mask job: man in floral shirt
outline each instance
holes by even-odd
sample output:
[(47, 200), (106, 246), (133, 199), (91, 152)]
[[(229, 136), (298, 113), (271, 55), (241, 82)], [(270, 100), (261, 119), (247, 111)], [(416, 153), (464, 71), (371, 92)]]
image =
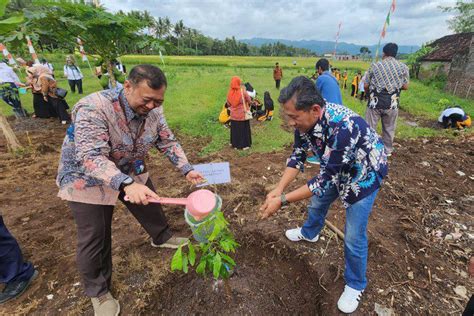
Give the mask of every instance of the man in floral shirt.
[[(387, 173), (387, 160), (382, 141), (361, 117), (349, 109), (341, 105), (326, 103), (310, 79), (303, 76), (294, 78), (288, 86), (281, 91), (279, 101), (283, 106), (289, 125), (295, 128), (294, 150), (287, 163), (287, 167), (277, 187), (268, 194), (265, 203), (261, 206), (262, 218), (267, 218), (276, 212), (281, 206), (304, 199), (311, 198), (311, 204), (308, 209), (308, 217), (302, 228), (291, 229), (286, 232), (286, 237), (292, 241), (303, 241), (316, 242), (324, 225), (326, 215), (331, 204), (339, 197), (346, 208), (345, 247), (345, 289), (338, 302), (338, 307), (342, 312), (349, 313), (355, 311), (358, 306), (361, 295), (367, 284), (366, 271), (368, 247), (367, 230), (368, 218), (382, 181)], [(303, 172), (307, 150), (320, 158), (320, 172), (303, 186), (287, 194), (282, 193), (297, 176), (299, 172)]]
[[(159, 247), (177, 248), (180, 244), (188, 241), (184, 238), (173, 237), (160, 204), (148, 204), (148, 198), (159, 198), (155, 192), (145, 165), (145, 158), (149, 150), (154, 147), (167, 156), (173, 165), (179, 169), (186, 179), (195, 184), (203, 180), (202, 175), (194, 170), (189, 163), (183, 150), (168, 127), (163, 112), (164, 95), (167, 87), (166, 78), (160, 69), (151, 65), (138, 65), (132, 69), (122, 89), (108, 90), (92, 94), (80, 100), (74, 107), (72, 114), (72, 123), (64, 140), (57, 178), (57, 183), (60, 189), (58, 196), (67, 201), (72, 211), (77, 227), (77, 264), (82, 277), (86, 295), (91, 297), (95, 315), (118, 315), (120, 306), (110, 293), (112, 268), (111, 241), (111, 226), (113, 210), (118, 199), (122, 201), (150, 236), (152, 246)], [(123, 200), (126, 194), (130, 201)]]

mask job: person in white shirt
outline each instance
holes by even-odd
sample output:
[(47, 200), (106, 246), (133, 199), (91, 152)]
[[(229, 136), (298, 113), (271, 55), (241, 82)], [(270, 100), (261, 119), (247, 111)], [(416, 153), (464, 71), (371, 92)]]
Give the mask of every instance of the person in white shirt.
[(44, 58), (43, 57), (40, 61), (41, 65), (42, 65), (46, 67), (47, 67), (51, 72), (54, 79), (54, 66), (50, 63)]
[(19, 95), (18, 87), (24, 87), (25, 85), (21, 83), (19, 78), (12, 68), (7, 65), (6, 61), (0, 61), (0, 98), (13, 108), (13, 112), (17, 118), (28, 116), (26, 112), (22, 107)]
[(445, 128), (456, 128), (460, 129), (471, 126), (471, 119), (460, 106), (454, 106), (445, 109), (438, 118), (438, 122)]
[(79, 94), (83, 94), (82, 81), (83, 76), (80, 69), (75, 64), (74, 60), (72, 56), (68, 56), (66, 59), (66, 64), (64, 67), (64, 76), (67, 77), (72, 93), (75, 93), (75, 88), (77, 85), (78, 92)]

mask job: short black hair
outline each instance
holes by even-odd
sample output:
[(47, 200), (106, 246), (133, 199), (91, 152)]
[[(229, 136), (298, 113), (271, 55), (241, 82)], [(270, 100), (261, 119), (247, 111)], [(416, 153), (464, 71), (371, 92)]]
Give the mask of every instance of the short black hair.
[(395, 43), (387, 43), (383, 48), (383, 53), (387, 56), (396, 57), (398, 50), (398, 45)]
[(323, 71), (328, 71), (329, 69), (329, 61), (327, 59), (323, 58), (323, 59), (318, 60), (315, 66), (315, 67), (317, 71), (319, 67), (322, 68)]
[(278, 61), (277, 63), (276, 61), (275, 65), (279, 65)]
[(148, 64), (141, 64), (133, 67), (129, 74), (128, 79), (132, 84), (136, 85), (145, 80), (146, 80), (149, 87), (153, 89), (159, 89), (163, 86), (167, 86), (167, 81), (165, 75), (162, 70), (158, 67)]
[(299, 76), (292, 79), (288, 86), (287, 86), (281, 90), (278, 100), (282, 104), (287, 102), (296, 95), (295, 108), (298, 110), (309, 111), (315, 103), (316, 104), (324, 108), (325, 102), (320, 92), (316, 87), (313, 81), (308, 78), (304, 76)]

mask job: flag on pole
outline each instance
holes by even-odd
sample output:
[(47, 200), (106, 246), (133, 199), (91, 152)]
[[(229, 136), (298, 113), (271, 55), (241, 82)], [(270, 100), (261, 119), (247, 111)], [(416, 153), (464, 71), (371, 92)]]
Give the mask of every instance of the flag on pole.
[(78, 36), (77, 38), (77, 42), (79, 46), (79, 50), (82, 58), (82, 61), (88, 61), (88, 59), (85, 52), (83, 46), (82, 41)]
[(2, 50), (3, 56), (8, 59), (8, 63), (11, 65), (15, 65), (16, 63), (16, 62), (5, 46), (4, 47), (3, 43), (0, 43), (0, 50)]
[(28, 48), (33, 60), (34, 60), (34, 64), (40, 64), (39, 60), (32, 44), (31, 40), (29, 36), (26, 36), (27, 44)]
[(341, 21), (338, 26), (338, 30), (336, 34), (335, 42), (335, 46), (333, 54), (333, 59), (335, 59), (337, 49), (338, 41), (339, 37), (342, 24), (342, 21)]

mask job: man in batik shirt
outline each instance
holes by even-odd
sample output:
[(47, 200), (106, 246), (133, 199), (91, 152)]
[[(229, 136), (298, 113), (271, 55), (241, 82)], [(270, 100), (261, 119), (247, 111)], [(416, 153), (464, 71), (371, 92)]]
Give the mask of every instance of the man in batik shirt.
[[(282, 90), (279, 98), (290, 126), (295, 127), (294, 150), (287, 163), (287, 167), (276, 188), (269, 193), (265, 202), (261, 208), (262, 218), (267, 218), (276, 212), (281, 206), (311, 197), (311, 203), (308, 209), (308, 217), (302, 228), (290, 229), (286, 233), (287, 238), (292, 241), (316, 242), (324, 225), (326, 215), (331, 204), (339, 197), (346, 209), (346, 223), (344, 244), (345, 256), (345, 289), (338, 302), (338, 307), (342, 312), (351, 313), (357, 309), (362, 293), (367, 285), (366, 272), (368, 248), (367, 227), (369, 215), (383, 179), (388, 172), (387, 161), (383, 143), (374, 130), (358, 115), (344, 106), (325, 102), (321, 95), (310, 79), (302, 76), (293, 79), (289, 85)], [(307, 151), (320, 158), (320, 173), (299, 188), (285, 195), (284, 191), (303, 169)]]
[(368, 72), (364, 86), (366, 94), (369, 94), (368, 106), (366, 112), (366, 122), (374, 129), (376, 129), (378, 122), (382, 120), (382, 137), (388, 157), (392, 154), (393, 148), (393, 144), (400, 101), (400, 94), (401, 90), (407, 90), (409, 81), (409, 71), (406, 65), (395, 59), (398, 49), (397, 43), (389, 43), (384, 46), (382, 60), (372, 65)]
[(77, 227), (77, 262), (87, 296), (91, 297), (95, 315), (118, 315), (120, 308), (119, 302), (110, 295), (112, 268), (111, 239), (111, 227), (113, 210), (117, 200), (121, 200), (150, 236), (152, 246), (157, 247), (177, 248), (180, 244), (187, 243), (186, 238), (173, 237), (160, 204), (149, 204), (148, 198), (159, 198), (148, 175), (144, 160), (149, 150), (154, 147), (167, 156), (173, 165), (178, 168), (187, 180), (195, 184), (203, 180), (202, 175), (194, 170), (189, 163), (183, 150), (170, 130), (164, 117), (162, 104), (167, 86), (165, 75), (159, 68), (151, 65), (138, 65), (132, 69), (128, 78), (121, 89), (107, 90), (92, 94), (82, 99), (73, 107), (71, 124), (64, 139), (57, 179), (57, 183), (60, 189), (58, 196), (67, 201), (72, 211)]

